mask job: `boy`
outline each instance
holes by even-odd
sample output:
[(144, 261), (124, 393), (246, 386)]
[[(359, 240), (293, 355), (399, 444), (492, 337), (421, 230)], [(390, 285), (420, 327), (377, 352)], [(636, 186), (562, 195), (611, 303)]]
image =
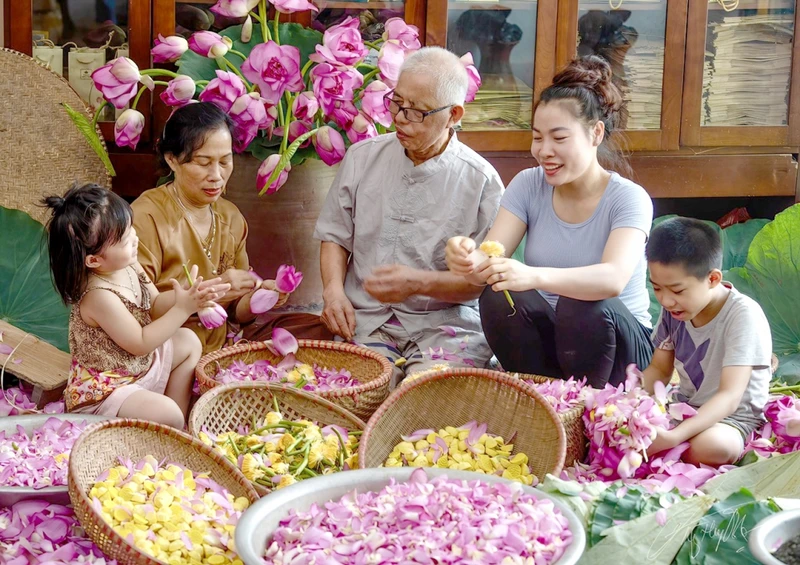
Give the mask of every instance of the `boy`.
[(682, 460), (697, 465), (701, 463), (715, 466), (734, 463), (742, 454), (747, 436), (764, 422), (763, 409), (768, 397), (772, 343), (768, 322), (759, 304), (721, 280), (722, 248), (718, 232), (701, 221), (687, 218), (675, 218), (663, 222), (652, 231), (646, 249), (651, 281), (657, 298), (662, 307), (660, 319), (652, 335), (656, 349), (650, 364), (642, 373), (645, 390), (653, 394), (655, 380), (668, 384), (675, 367), (680, 377), (679, 399), (697, 409), (696, 415), (683, 421), (671, 430), (660, 429), (647, 454), (652, 455), (689, 441), (690, 447), (683, 455)]

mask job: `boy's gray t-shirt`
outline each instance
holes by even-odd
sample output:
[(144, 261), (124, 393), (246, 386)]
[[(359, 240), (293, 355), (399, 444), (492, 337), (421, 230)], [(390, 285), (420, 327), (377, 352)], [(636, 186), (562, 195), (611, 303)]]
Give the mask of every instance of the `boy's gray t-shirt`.
[(728, 283), (722, 283), (730, 288), (731, 292), (719, 313), (708, 323), (698, 328), (689, 323), (677, 320), (662, 308), (660, 319), (653, 333), (653, 343), (657, 348), (674, 351), (675, 366), (680, 377), (680, 386), (678, 399), (698, 408), (708, 401), (719, 389), (722, 369), (727, 366), (752, 366), (751, 378), (739, 406), (730, 418), (741, 424), (745, 431), (752, 431), (764, 422), (763, 408), (768, 398), (772, 344), (769, 324), (760, 306), (752, 299), (740, 293)]
[[(611, 231), (618, 228), (631, 227), (639, 229), (649, 236), (653, 215), (652, 201), (647, 193), (641, 186), (612, 172), (608, 185), (592, 216), (580, 224), (571, 224), (563, 221), (555, 213), (552, 202), (553, 187), (547, 183), (543, 168), (537, 167), (525, 170), (516, 175), (507, 188), (500, 205), (527, 224), (527, 239), (524, 254), (526, 265), (538, 267), (568, 268), (589, 266), (600, 263), (607, 240)], [(619, 297), (636, 319), (646, 327), (652, 327), (649, 311), (649, 297), (646, 285), (646, 264), (643, 248), (642, 256), (631, 277)], [(554, 309), (557, 305), (558, 295), (539, 290), (543, 296)]]

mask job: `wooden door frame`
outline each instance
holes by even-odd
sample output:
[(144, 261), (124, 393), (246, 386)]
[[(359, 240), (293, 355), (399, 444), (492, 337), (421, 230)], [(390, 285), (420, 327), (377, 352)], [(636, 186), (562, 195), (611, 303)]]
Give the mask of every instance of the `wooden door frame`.
[(795, 34), (793, 43), (788, 115), (788, 126), (701, 126), (702, 91), (708, 16), (708, 0), (689, 0), (689, 16), (687, 33), (685, 81), (682, 108), (681, 143), (688, 146), (783, 146), (800, 144), (800, 87), (797, 83), (800, 76), (800, 47), (797, 30), (800, 25), (800, 11), (795, 1), (794, 28)]

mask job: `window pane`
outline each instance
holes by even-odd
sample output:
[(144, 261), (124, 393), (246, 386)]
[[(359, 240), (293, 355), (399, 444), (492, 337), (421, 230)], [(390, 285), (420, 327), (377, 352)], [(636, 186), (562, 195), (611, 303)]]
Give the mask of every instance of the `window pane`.
[(665, 43), (667, 0), (627, 0), (613, 3), (623, 5), (618, 9), (611, 9), (608, 0), (581, 0), (578, 23), (578, 45), (577, 52), (579, 56), (597, 55), (607, 60), (612, 68), (615, 84), (620, 88), (627, 103), (628, 116), (620, 124), (622, 128), (630, 130), (660, 129)]

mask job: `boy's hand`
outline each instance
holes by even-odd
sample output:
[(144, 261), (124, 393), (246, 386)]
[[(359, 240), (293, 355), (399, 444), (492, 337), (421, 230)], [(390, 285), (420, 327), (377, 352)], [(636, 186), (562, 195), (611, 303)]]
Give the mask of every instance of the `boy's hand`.
[(647, 450), (648, 457), (652, 457), (662, 452), (676, 447), (679, 443), (677, 435), (674, 430), (667, 430), (663, 428), (657, 428), (657, 436), (653, 442)]

